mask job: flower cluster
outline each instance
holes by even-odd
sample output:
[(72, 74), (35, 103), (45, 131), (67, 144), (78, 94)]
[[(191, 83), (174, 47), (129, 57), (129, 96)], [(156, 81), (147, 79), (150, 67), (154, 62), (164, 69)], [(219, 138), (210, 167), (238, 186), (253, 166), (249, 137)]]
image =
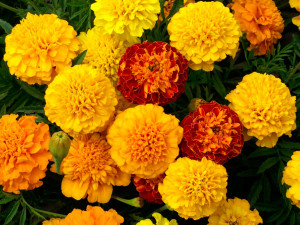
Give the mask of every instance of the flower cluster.
[(184, 128), (183, 139), (181, 145), (181, 150), (184, 156), (186, 156), (192, 159), (200, 160), (205, 157), (216, 162), (216, 163), (223, 164), (231, 158), (240, 154), (244, 143), (242, 132), (243, 127), (236, 113), (226, 106), (221, 105), (213, 101), (213, 102), (200, 105), (195, 112), (189, 114), (180, 124)]
[[(289, 5), (290, 3), (291, 8), (295, 8), (299, 13), (300, 11), (300, 2), (297, 0), (289, 0)], [(295, 24), (300, 30), (300, 14), (299, 16), (293, 17), (292, 21), (294, 25)]]
[(243, 125), (247, 130), (247, 135), (256, 137), (259, 140), (255, 143), (259, 146), (271, 148), (275, 146), (279, 137), (285, 134), (291, 137), (291, 133), (296, 127), (296, 105), (295, 107), (296, 97), (292, 97), (288, 88), (280, 79), (272, 75), (264, 74), (253, 72), (253, 73), (246, 75), (241, 82), (237, 85), (236, 89), (232, 90), (225, 98), (230, 102), (229, 107), (237, 113)]
[(10, 115), (4, 115), (0, 120), (0, 185), (2, 185), (4, 191), (19, 194), (21, 190), (31, 190), (35, 188), (40, 187), (43, 183), (40, 179), (44, 178), (46, 174), (45, 173), (49, 160), (53, 158), (48, 150), (48, 145), (50, 138), (49, 129), (48, 125), (43, 123), (38, 124), (34, 123), (37, 117), (31, 116), (24, 116), (17, 120), (17, 115), (12, 114)]
[(157, 42), (151, 43), (147, 41), (141, 44), (136, 44), (126, 49), (126, 53), (122, 56), (119, 67), (118, 74), (119, 80), (117, 88), (128, 101), (134, 103), (143, 104), (150, 103), (154, 104), (165, 105), (175, 101), (179, 98), (180, 94), (184, 92), (185, 88), (185, 82), (188, 77), (188, 65), (186, 59), (173, 47), (163, 42)]
[(12, 30), (12, 33), (5, 38), (6, 45), (4, 59), (8, 64), (11, 74), (14, 74), (22, 80), (30, 84), (49, 84), (57, 74), (61, 72), (66, 67), (70, 67), (73, 59), (77, 56), (75, 52), (79, 49), (79, 42), (76, 37), (76, 33), (72, 26), (69, 26), (67, 21), (59, 19), (56, 15), (52, 14), (38, 15), (33, 15), (28, 13), (26, 18), (22, 20), (20, 24), (15, 26)]
[(282, 36), (281, 34), (284, 28), (284, 22), (282, 17), (273, 0), (233, 0), (234, 3), (232, 7), (234, 11), (234, 16), (240, 23), (242, 31), (246, 31), (247, 37), (250, 43), (249, 50), (254, 50), (254, 55), (264, 55), (272, 51), (273, 46), (275, 45)]
[(203, 2), (202, 1), (195, 3), (191, 3), (179, 10), (172, 18), (168, 26), (168, 31), (170, 35), (171, 45), (175, 47), (189, 62), (189, 67), (195, 70), (202, 69), (206, 71), (212, 71), (214, 67), (213, 63), (225, 59), (227, 55), (234, 57), (238, 49), (239, 43), (239, 39), (241, 35), (240, 27), (228, 8), (219, 2)]

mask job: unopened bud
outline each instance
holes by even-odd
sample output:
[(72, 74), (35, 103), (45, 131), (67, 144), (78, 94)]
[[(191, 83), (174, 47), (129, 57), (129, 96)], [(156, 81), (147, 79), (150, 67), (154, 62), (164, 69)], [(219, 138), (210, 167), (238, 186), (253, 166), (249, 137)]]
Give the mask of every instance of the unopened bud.
[(116, 196), (113, 195), (112, 198), (128, 205), (139, 208), (142, 208), (144, 204), (144, 200), (140, 197), (138, 197), (131, 199), (124, 199), (120, 197)]
[(197, 110), (198, 107), (206, 103), (206, 101), (202, 99), (198, 98), (195, 98), (191, 100), (188, 106), (188, 110), (189, 112), (193, 112)]
[(54, 159), (56, 172), (59, 173), (60, 173), (60, 169), (61, 163), (63, 160), (67, 155), (69, 151), (69, 149), (71, 145), (71, 141), (68, 135), (62, 131), (61, 131), (54, 133), (51, 138), (49, 144), (49, 150), (52, 155)]

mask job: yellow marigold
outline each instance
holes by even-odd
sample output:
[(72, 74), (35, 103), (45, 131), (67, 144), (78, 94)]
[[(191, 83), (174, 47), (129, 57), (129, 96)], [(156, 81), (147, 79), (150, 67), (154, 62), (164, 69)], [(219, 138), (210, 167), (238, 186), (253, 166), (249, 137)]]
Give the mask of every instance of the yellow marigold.
[(257, 225), (261, 223), (262, 225), (263, 221), (262, 219), (259, 215), (259, 213), (255, 208), (252, 212), (250, 209), (250, 205), (248, 201), (244, 199), (235, 198), (233, 199), (228, 199), (223, 205), (218, 208), (213, 215), (209, 217), (209, 221), (208, 225), (225, 225), (229, 224), (246, 225)]
[[(300, 1), (298, 0), (289, 0), (289, 5), (290, 3), (291, 8), (296, 8), (297, 11), (300, 12)], [(292, 20), (293, 24), (295, 24), (300, 30), (300, 16), (295, 16), (297, 17), (293, 17)]]
[(246, 31), (248, 41), (250, 42), (249, 50), (254, 49), (254, 55), (264, 55), (272, 51), (273, 45), (277, 43), (282, 36), (281, 34), (284, 28), (284, 22), (282, 17), (273, 0), (233, 0), (234, 4), (231, 6), (234, 11), (234, 16), (240, 23), (242, 31)]
[(185, 157), (184, 158), (180, 158), (175, 162), (170, 164), (162, 184), (160, 182), (158, 189), (162, 196), (162, 199), (169, 207), (178, 212), (179, 216), (186, 219), (191, 218), (195, 220), (212, 215), (217, 209), (220, 204), (226, 199), (227, 175), (226, 169), (221, 165), (219, 165), (209, 159), (208, 161), (205, 157), (200, 161), (193, 160)]
[(48, 163), (52, 157), (48, 149), (48, 145), (50, 138), (49, 128), (47, 124), (42, 123), (36, 124), (35, 121), (38, 117), (30, 116), (24, 116), (17, 120), (18, 115), (12, 115), (4, 115), (0, 120), (0, 185), (2, 185), (4, 191), (19, 194), (21, 190), (31, 190), (35, 188), (40, 187), (43, 183), (40, 179), (44, 178)]
[(156, 222), (155, 224), (149, 219), (143, 220), (142, 220), (135, 225), (177, 225), (178, 225), (177, 221), (174, 219), (173, 219), (170, 221), (162, 216), (160, 213), (154, 213), (151, 215), (155, 218)]
[(155, 25), (158, 18), (158, 13), (160, 13), (160, 4), (159, 0), (112, 0), (108, 1), (104, 0), (97, 0), (91, 7), (95, 14), (95, 18), (94, 22), (95, 26), (101, 28), (105, 34), (118, 34), (122, 36), (127, 39), (132, 39), (129, 37), (141, 37), (145, 29), (152, 29)]
[(247, 135), (256, 137), (259, 140), (255, 143), (259, 146), (271, 148), (275, 146), (279, 137), (285, 134), (291, 137), (291, 131), (296, 129), (296, 107), (295, 105), (296, 97), (291, 95), (287, 86), (278, 78), (272, 75), (264, 74), (253, 72), (253, 73), (246, 75), (241, 82), (237, 85), (236, 89), (232, 90), (225, 98), (230, 102), (229, 107), (237, 113), (242, 123), (247, 130)]
[(67, 217), (60, 222), (60, 225), (75, 225), (73, 224), (80, 225), (119, 225), (123, 223), (124, 222), (124, 218), (117, 213), (114, 209), (111, 209), (107, 211), (105, 211), (100, 207), (96, 206), (92, 207), (93, 206), (87, 206), (86, 212), (79, 209), (75, 209), (70, 213), (67, 216)]
[(61, 186), (63, 194), (68, 197), (72, 197), (77, 200), (84, 198), (88, 195), (88, 201), (92, 203), (95, 202), (106, 203), (110, 200), (113, 188), (112, 185), (123, 186), (129, 185), (130, 181), (130, 175), (121, 172), (111, 157), (110, 152), (110, 146), (106, 141), (104, 137), (97, 133), (86, 135), (73, 139), (67, 157), (62, 161), (61, 170), (64, 175)]
[(83, 61), (84, 64), (89, 64), (96, 68), (110, 79), (114, 86), (117, 84), (118, 78), (117, 74), (120, 60), (122, 56), (125, 52), (127, 47), (135, 43), (130, 43), (127, 41), (122, 40), (115, 35), (103, 34), (103, 31), (95, 27), (87, 31), (87, 33), (81, 33), (78, 37), (81, 44), (80, 47), (80, 52), (87, 50), (86, 56)]
[(300, 151), (295, 151), (292, 156), (290, 161), (287, 164), (287, 165), (284, 170), (283, 173), (282, 183), (285, 183), (290, 186), (286, 193), (286, 197), (290, 199), (291, 199), (293, 204), (300, 208), (300, 175), (299, 171), (300, 167)]
[[(166, 19), (169, 15), (172, 8), (174, 4), (175, 0), (165, 0), (164, 5), (164, 15)], [(184, 6), (188, 5), (190, 3), (195, 3), (195, 0), (184, 0)], [(163, 19), (161, 15), (159, 15), (159, 21), (163, 21)]]
[(165, 114), (163, 108), (156, 105), (149, 104), (145, 105), (139, 105), (133, 108), (127, 109), (118, 115), (108, 131), (107, 140), (112, 147), (111, 152), (112, 157), (123, 172), (134, 174), (142, 178), (154, 178), (163, 173), (179, 154), (179, 148), (178, 146), (182, 138), (183, 130), (179, 125), (179, 121), (175, 116), (171, 115)]
[(42, 225), (60, 225), (60, 221), (62, 221), (62, 219), (56, 218), (51, 218), (50, 220), (44, 221), (43, 221)]
[(96, 132), (100, 132), (104, 130), (113, 116), (117, 102), (115, 90), (107, 77), (96, 69), (89, 65), (77, 65), (73, 67), (67, 68), (55, 78), (46, 91), (45, 99), (46, 103), (45, 109), (45, 113), (49, 120), (57, 124), (64, 131), (73, 135), (86, 134)]
[(7, 63), (11, 74), (15, 74), (20, 79), (30, 84), (38, 83), (39, 84), (49, 84), (57, 74), (67, 67), (71, 66), (72, 61), (76, 56), (75, 52), (79, 49), (79, 42), (76, 37), (77, 33), (68, 23), (67, 21), (60, 19), (55, 14), (35, 15), (28, 13), (25, 19), (13, 28), (11, 34), (7, 35), (5, 41), (6, 43), (4, 59)]
[(234, 57), (238, 49), (241, 32), (238, 23), (230, 12), (229, 8), (224, 6), (221, 2), (203, 2), (201, 1), (196, 3), (191, 3), (179, 10), (172, 18), (167, 28), (170, 35), (171, 45), (175, 47), (189, 62), (189, 67), (195, 70), (202, 69), (206, 71), (212, 71), (214, 67), (213, 63), (225, 59), (227, 54)]

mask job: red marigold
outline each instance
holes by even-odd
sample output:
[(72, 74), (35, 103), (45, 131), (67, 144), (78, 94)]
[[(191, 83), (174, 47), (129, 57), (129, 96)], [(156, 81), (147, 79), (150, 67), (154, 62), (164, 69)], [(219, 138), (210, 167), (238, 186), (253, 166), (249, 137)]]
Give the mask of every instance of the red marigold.
[(153, 179), (144, 179), (137, 176), (136, 175), (133, 179), (133, 182), (136, 187), (136, 189), (139, 193), (139, 196), (147, 201), (147, 202), (152, 203), (156, 203), (161, 204), (163, 203), (161, 194), (159, 193), (158, 188), (158, 184), (161, 183), (162, 183), (163, 179), (165, 176), (165, 174), (164, 173)]
[(143, 104), (150, 103), (154, 104), (165, 105), (175, 101), (179, 98), (180, 94), (185, 92), (185, 82), (188, 78), (188, 62), (175, 48), (164, 42), (155, 42), (151, 43), (146, 41), (141, 44), (139, 43), (127, 48), (126, 52), (120, 60), (118, 73), (119, 79), (117, 86), (117, 88), (128, 101), (132, 103)]
[(223, 164), (233, 157), (239, 155), (243, 146), (244, 142), (242, 131), (243, 128), (241, 123), (237, 114), (228, 107), (217, 103), (215, 101), (198, 106), (200, 107), (194, 112), (185, 117), (181, 124), (184, 130), (183, 139), (181, 144), (181, 148), (183, 155), (196, 160), (200, 160), (205, 157), (216, 162), (216, 163)]

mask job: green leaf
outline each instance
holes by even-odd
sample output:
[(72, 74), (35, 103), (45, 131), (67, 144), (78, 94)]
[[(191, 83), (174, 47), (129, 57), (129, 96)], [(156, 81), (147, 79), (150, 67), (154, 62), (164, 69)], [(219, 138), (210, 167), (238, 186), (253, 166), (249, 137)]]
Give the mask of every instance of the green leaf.
[(290, 225), (295, 225), (296, 220), (295, 215), (294, 211), (293, 213), (292, 211), (290, 218)]
[(6, 34), (10, 34), (12, 30), (13, 27), (7, 22), (1, 19), (0, 20), (0, 26), (2, 27)]
[(186, 85), (185, 90), (185, 94), (188, 98), (189, 102), (190, 101), (193, 99), (193, 95), (191, 89), (188, 85)]
[(6, 106), (7, 105), (3, 104), (0, 110), (0, 117), (3, 117), (1, 116), (6, 114)]
[(282, 143), (278, 143), (278, 146), (281, 148), (288, 149), (292, 149), (296, 150), (300, 149), (300, 143), (288, 142), (280, 142)]
[(1, 93), (0, 96), (0, 101), (6, 97), (8, 93), (9, 92), (3, 92), (5, 93)]
[(80, 7), (89, 5), (90, 4), (86, 1), (79, 1), (77, 2), (70, 2), (66, 4), (69, 6), (76, 7)]
[(269, 158), (262, 163), (259, 168), (257, 172), (257, 174), (263, 173), (266, 170), (270, 168), (275, 165), (279, 161), (278, 157), (271, 157), (273, 158)]
[(83, 61), (86, 55), (87, 51), (86, 49), (85, 51), (84, 51), (81, 53), (73, 60), (72, 65), (72, 66), (76, 65), (80, 65)]
[(28, 84), (22, 81), (18, 80), (17, 81), (18, 83), (25, 92), (35, 98), (39, 100), (45, 101), (44, 100), (44, 95), (37, 89), (35, 87), (31, 86)]
[(35, 106), (25, 106), (17, 110), (17, 112), (28, 113), (40, 113), (44, 114), (44, 106), (42, 105), (37, 105)]
[(262, 176), (258, 179), (257, 179), (251, 187), (250, 190), (248, 197), (249, 202), (252, 207), (257, 201), (259, 197), (261, 192), (262, 192), (263, 184), (263, 178)]
[(290, 210), (286, 210), (281, 217), (277, 220), (276, 225), (280, 225), (284, 223), (286, 221), (290, 214)]
[(266, 149), (260, 148), (250, 154), (248, 157), (249, 158), (263, 157), (266, 156), (276, 155), (276, 150), (272, 149)]
[(275, 202), (274, 204), (274, 202), (268, 203), (259, 202), (254, 205), (254, 209), (255, 207), (258, 211), (267, 212), (275, 212), (282, 208), (282, 203), (280, 202), (279, 204)]
[(269, 223), (273, 224), (273, 222), (278, 220), (278, 218), (280, 218), (284, 211), (284, 208), (280, 208), (282, 209), (278, 211), (271, 216), (267, 218), (264, 222), (264, 224)]
[(4, 225), (9, 224), (15, 216), (18, 210), (20, 203), (20, 201), (16, 201), (13, 206), (10, 212), (6, 218)]
[(212, 75), (213, 86), (218, 93), (219, 93), (222, 98), (225, 98), (226, 94), (226, 90), (218, 74), (216, 73)]
[(13, 198), (4, 198), (0, 200), (0, 205), (9, 203), (10, 202), (15, 199)]
[(75, 30), (78, 32), (80, 28), (81, 28), (83, 24), (86, 20), (88, 18), (89, 14), (88, 13), (86, 14), (80, 19), (75, 27)]
[(247, 170), (242, 171), (238, 173), (237, 172), (237, 176), (242, 177), (250, 177), (258, 175), (256, 173), (257, 170), (255, 169), (249, 169)]
[(74, 19), (75, 18), (81, 14), (88, 10), (88, 8), (86, 7), (74, 13), (70, 18), (70, 20)]
[(171, 18), (174, 14), (178, 12), (180, 8), (182, 8), (184, 4), (184, 0), (175, 0), (171, 10), (170, 9), (170, 13), (167, 18), (167, 19)]
[(19, 225), (25, 225), (26, 219), (26, 205), (24, 205), (21, 213)]

